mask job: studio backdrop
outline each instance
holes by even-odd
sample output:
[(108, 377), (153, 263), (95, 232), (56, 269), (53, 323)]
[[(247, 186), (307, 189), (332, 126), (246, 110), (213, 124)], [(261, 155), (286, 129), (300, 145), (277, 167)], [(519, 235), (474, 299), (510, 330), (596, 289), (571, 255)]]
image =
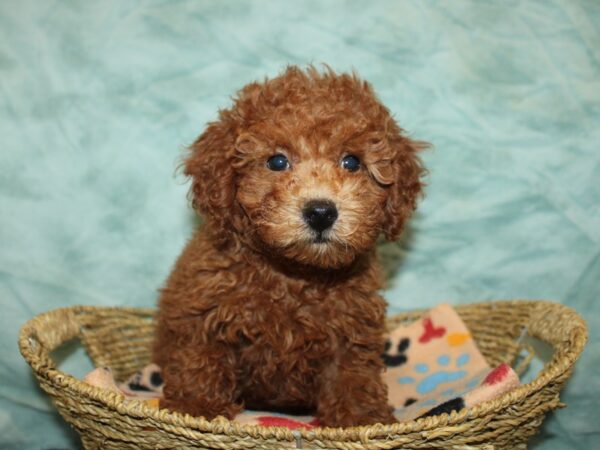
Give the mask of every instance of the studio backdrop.
[[(198, 221), (185, 199), (189, 185), (177, 169), (185, 149), (222, 108), (230, 105), (230, 95), (250, 81), (276, 75), (289, 64), (328, 64), (336, 71), (357, 71), (375, 90), (410, 136), (434, 144), (421, 156), (429, 171), (425, 196), (402, 241), (382, 248), (390, 282), (384, 293), (392, 313), (431, 306), (446, 301), (457, 304), (495, 299), (552, 299), (577, 309), (590, 324), (590, 342), (562, 396), (569, 409), (554, 412), (531, 447), (536, 450), (596, 448), (600, 435), (600, 135), (600, 3), (591, 0), (479, 1), (66, 1), (3, 0), (0, 9), (0, 449), (76, 449), (79, 443), (38, 387), (16, 346), (18, 329), (29, 318), (49, 309), (72, 305), (152, 306), (173, 263)], [(64, 353), (63, 369), (81, 377), (91, 366), (81, 349)], [(531, 379), (542, 364), (536, 360), (525, 377)]]

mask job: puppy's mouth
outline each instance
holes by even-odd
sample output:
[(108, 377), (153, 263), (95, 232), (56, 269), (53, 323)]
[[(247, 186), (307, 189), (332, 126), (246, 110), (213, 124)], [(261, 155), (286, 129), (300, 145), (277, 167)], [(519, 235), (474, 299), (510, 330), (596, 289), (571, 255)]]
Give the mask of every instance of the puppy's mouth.
[(312, 239), (312, 243), (317, 244), (326, 244), (330, 242), (330, 237), (321, 232), (317, 233), (316, 232)]

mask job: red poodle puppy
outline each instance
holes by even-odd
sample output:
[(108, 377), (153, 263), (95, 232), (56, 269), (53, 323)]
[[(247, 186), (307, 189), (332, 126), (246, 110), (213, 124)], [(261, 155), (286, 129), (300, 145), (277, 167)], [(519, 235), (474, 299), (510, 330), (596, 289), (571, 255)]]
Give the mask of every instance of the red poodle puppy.
[(185, 173), (193, 178), (193, 204), (206, 220), (185, 248), (161, 293), (153, 360), (163, 368), (165, 408), (209, 418), (222, 415), (231, 419), (244, 408), (285, 411), (311, 411), (324, 426), (349, 426), (395, 422), (391, 407), (387, 403), (387, 389), (382, 380), (386, 302), (377, 294), (383, 283), (376, 257), (376, 240), (382, 232), (389, 241), (398, 238), (419, 197), (423, 170), (417, 152), (423, 145), (407, 138), (375, 95), (370, 85), (353, 75), (291, 67), (277, 78), (247, 85), (236, 96), (233, 107), (222, 111), (192, 146), (185, 164)]

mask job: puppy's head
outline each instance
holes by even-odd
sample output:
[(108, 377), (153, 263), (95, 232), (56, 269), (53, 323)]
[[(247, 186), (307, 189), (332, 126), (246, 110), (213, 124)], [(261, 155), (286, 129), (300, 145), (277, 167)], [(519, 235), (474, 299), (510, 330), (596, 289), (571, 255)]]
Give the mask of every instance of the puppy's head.
[(340, 267), (350, 263), (360, 254), (370, 250), (381, 232), (390, 240), (398, 239), (405, 222), (415, 207), (422, 185), (420, 178), (423, 171), (417, 152), (423, 145), (405, 137), (386, 109), (376, 98), (370, 85), (353, 75), (338, 75), (329, 70), (321, 74), (311, 67), (305, 71), (292, 67), (274, 79), (248, 85), (239, 92), (232, 108), (220, 112), (219, 120), (211, 124), (193, 145), (185, 166), (186, 174), (193, 177), (192, 193), (194, 206), (204, 215), (216, 241), (225, 244), (234, 232), (243, 237), (243, 241), (257, 249), (265, 249), (275, 255), (317, 267)]

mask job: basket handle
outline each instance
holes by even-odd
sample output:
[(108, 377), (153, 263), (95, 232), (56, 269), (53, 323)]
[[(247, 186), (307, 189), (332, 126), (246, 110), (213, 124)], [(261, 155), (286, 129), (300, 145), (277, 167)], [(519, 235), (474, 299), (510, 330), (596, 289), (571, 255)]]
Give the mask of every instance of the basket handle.
[(588, 331), (586, 323), (576, 311), (564, 305), (557, 303), (545, 301), (537, 302), (531, 313), (527, 327), (527, 331), (530, 335), (538, 338), (552, 345), (554, 349), (554, 358), (561, 358), (565, 367), (570, 367), (580, 355), (588, 339)]
[(538, 301), (532, 306), (526, 324), (526, 333), (530, 336), (540, 339), (552, 347), (552, 358), (546, 361), (542, 370), (534, 382), (538, 387), (546, 385), (552, 381), (555, 385), (554, 407), (559, 407), (559, 390), (571, 371), (573, 365), (582, 353), (588, 338), (588, 332), (586, 323), (577, 312), (570, 308), (561, 304), (547, 301)]
[(68, 341), (80, 336), (81, 325), (78, 319), (79, 308), (63, 308), (44, 313), (32, 319), (22, 326), (19, 335), (19, 348), (22, 355), (33, 368), (36, 369), (44, 367), (52, 369), (56, 368), (56, 365), (52, 359), (50, 353)]

